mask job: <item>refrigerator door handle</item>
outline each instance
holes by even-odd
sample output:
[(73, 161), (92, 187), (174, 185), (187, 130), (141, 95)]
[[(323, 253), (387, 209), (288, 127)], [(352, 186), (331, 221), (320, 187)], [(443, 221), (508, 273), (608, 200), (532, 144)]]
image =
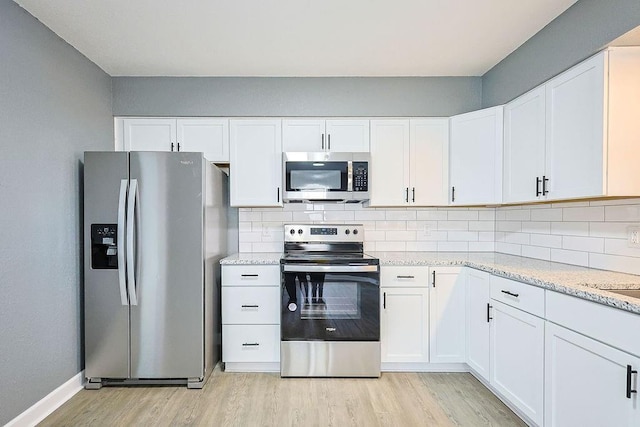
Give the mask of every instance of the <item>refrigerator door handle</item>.
[(118, 243), (117, 255), (119, 282), (119, 286), (121, 302), (122, 306), (127, 306), (128, 302), (126, 286), (126, 270), (125, 245), (126, 203), (128, 184), (128, 180), (124, 179), (121, 182), (119, 195), (117, 225), (117, 245)]
[(131, 306), (136, 306), (138, 303), (136, 288), (136, 274), (135, 267), (136, 256), (135, 235), (136, 231), (135, 216), (135, 210), (138, 199), (138, 183), (137, 179), (131, 179), (128, 197), (127, 212), (127, 223), (126, 228), (127, 238), (127, 272), (128, 282), (129, 302)]

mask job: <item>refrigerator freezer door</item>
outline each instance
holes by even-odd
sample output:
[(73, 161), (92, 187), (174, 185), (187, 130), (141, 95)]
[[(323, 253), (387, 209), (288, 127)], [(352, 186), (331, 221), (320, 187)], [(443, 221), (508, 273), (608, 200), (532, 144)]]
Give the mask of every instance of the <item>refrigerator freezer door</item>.
[[(84, 164), (84, 262), (85, 374), (87, 378), (127, 378), (129, 374), (129, 309), (124, 288), (121, 293), (121, 280), (125, 267), (122, 256), (125, 246), (122, 232), (124, 215), (118, 216), (124, 209), (124, 198), (122, 192), (127, 190), (126, 182), (122, 189), (122, 180), (128, 180), (128, 171), (127, 152), (86, 152)], [(92, 268), (92, 238), (91, 225), (101, 224), (117, 227), (115, 248), (111, 247), (111, 251), (116, 250), (118, 262), (117, 269), (108, 269)]]
[(203, 376), (204, 365), (203, 228), (204, 163), (202, 153), (130, 152), (130, 178), (137, 181), (138, 198), (135, 210), (135, 267), (137, 306), (131, 305), (131, 377), (135, 379), (158, 378), (197, 378)]

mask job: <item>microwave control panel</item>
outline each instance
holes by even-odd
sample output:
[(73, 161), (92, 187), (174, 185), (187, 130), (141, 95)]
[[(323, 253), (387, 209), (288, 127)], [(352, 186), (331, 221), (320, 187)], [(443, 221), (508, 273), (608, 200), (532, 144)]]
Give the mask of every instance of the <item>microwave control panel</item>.
[(352, 166), (353, 174), (353, 192), (368, 192), (368, 162), (353, 162)]

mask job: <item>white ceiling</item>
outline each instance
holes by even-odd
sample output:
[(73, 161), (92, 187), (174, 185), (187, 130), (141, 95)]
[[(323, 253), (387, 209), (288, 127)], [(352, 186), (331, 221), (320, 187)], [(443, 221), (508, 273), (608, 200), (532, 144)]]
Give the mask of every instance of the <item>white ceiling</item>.
[(48, 0), (15, 0), (25, 9), (112, 76), (477, 76), (482, 75), (565, 10), (577, 0)]

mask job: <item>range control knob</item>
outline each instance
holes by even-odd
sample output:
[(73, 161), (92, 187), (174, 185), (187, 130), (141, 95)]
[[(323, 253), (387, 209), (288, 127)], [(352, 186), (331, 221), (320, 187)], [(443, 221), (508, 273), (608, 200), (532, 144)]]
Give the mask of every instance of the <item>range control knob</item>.
[(294, 235), (295, 233), (295, 229), (291, 229), (290, 232), (291, 235)]
[(345, 232), (345, 234), (349, 235), (350, 234), (350, 230), (348, 229), (346, 229)]
[(354, 235), (358, 234), (358, 230), (356, 229), (354, 229), (353, 232)]
[(303, 230), (302, 229), (298, 229), (298, 234), (301, 235), (303, 234)]

